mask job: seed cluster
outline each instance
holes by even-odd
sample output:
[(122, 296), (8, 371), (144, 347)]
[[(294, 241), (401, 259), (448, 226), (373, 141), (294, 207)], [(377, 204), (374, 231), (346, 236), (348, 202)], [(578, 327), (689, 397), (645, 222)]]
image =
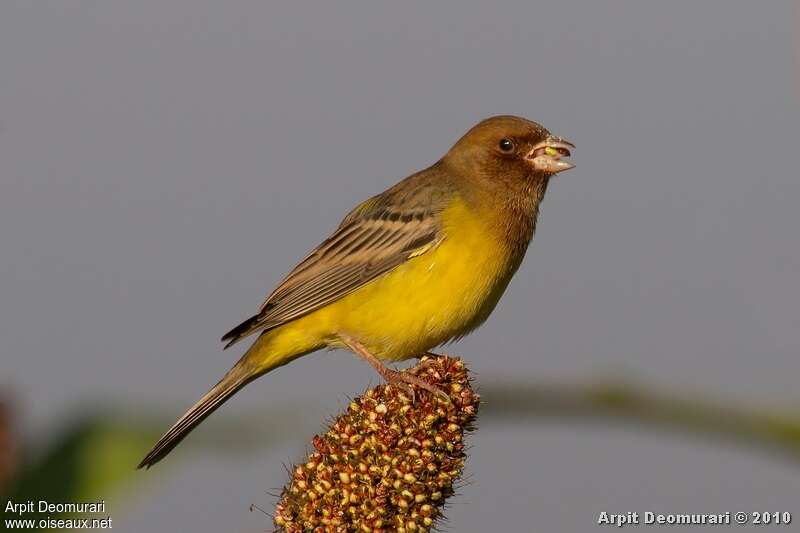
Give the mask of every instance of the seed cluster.
[(362, 531), (367, 532), (427, 532), (441, 516), (443, 502), (453, 493), (453, 483), (461, 474), (465, 458), (463, 438), (475, 417), (480, 398), (471, 388), (466, 367), (460, 359), (443, 356), (426, 357), (409, 371), (441, 389), (450, 397), (450, 403), (416, 387), (413, 400), (402, 387), (383, 385), (373, 388), (351, 402), (346, 412), (339, 416), (326, 433), (313, 438), (314, 450), (304, 463), (294, 467), (291, 480), (283, 492), (276, 509), (275, 526), (289, 533)]

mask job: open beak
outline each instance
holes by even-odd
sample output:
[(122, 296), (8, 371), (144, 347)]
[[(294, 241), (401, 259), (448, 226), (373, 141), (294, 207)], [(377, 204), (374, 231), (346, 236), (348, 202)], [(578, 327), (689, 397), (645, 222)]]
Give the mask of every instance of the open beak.
[(536, 170), (552, 174), (555, 174), (573, 168), (573, 164), (567, 161), (562, 160), (562, 157), (569, 157), (571, 154), (570, 150), (575, 148), (574, 144), (560, 137), (550, 136), (544, 141), (534, 146), (526, 158)]

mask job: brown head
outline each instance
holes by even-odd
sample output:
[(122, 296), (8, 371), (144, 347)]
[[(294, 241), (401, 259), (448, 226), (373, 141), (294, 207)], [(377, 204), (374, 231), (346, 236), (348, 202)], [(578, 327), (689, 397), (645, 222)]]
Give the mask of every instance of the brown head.
[(467, 132), (450, 150), (443, 158), (443, 162), (462, 176), (503, 183), (508, 187), (517, 184), (530, 186), (532, 181), (545, 181), (554, 174), (573, 168), (572, 164), (561, 159), (570, 155), (573, 144), (552, 134), (538, 123), (516, 116), (495, 116), (482, 121)]
[(540, 205), (551, 176), (574, 167), (562, 158), (570, 155), (573, 144), (552, 134), (541, 125), (520, 117), (510, 116), (495, 116), (480, 122), (470, 130), (453, 146), (439, 163), (449, 170), (448, 174), (457, 178), (454, 183), (461, 184), (461, 192), (478, 206), (489, 209), (483, 211), (497, 230), (505, 236), (505, 240), (515, 252), (514, 257), (520, 260), (535, 230)]

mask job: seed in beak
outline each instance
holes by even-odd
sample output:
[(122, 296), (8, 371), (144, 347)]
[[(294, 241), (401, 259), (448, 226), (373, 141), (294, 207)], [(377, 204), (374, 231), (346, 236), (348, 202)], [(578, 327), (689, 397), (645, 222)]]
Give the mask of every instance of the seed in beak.
[(544, 153), (549, 156), (557, 158), (564, 157), (570, 157), (570, 152), (566, 147), (561, 147), (545, 146)]
[(534, 158), (539, 156), (544, 155), (551, 157), (555, 159), (559, 159), (562, 157), (569, 157), (571, 154), (567, 148), (559, 146), (557, 147), (549, 146), (545, 146), (537, 149), (532, 153), (531, 157)]

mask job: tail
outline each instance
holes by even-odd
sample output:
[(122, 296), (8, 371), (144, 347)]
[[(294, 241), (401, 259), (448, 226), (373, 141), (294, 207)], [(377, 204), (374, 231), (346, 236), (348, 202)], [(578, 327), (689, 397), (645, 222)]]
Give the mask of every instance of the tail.
[(136, 468), (149, 468), (163, 458), (185, 438), (196, 426), (234, 394), (255, 378), (259, 376), (264, 372), (253, 372), (251, 367), (243, 365), (241, 360), (226, 375), (164, 434)]

